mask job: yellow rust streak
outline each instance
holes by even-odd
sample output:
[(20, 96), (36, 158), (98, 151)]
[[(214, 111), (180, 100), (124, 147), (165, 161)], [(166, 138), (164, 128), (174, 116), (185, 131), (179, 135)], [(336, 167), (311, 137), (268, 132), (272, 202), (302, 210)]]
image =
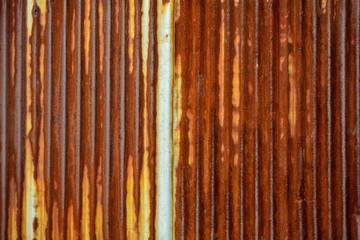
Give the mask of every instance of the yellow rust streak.
[(52, 226), (52, 238), (53, 240), (57, 240), (60, 239), (59, 233), (60, 235), (58, 220), (58, 211), (57, 202), (55, 202), (53, 206), (52, 213), (52, 221), (53, 219)]
[(127, 189), (126, 202), (127, 222), (126, 221), (127, 227), (127, 238), (130, 239), (138, 239), (136, 228), (136, 216), (134, 194), (134, 181), (133, 164), (133, 160), (132, 156), (129, 156), (128, 164), (127, 169)]
[(91, 54), (89, 46), (90, 46), (90, 32), (91, 28), (90, 23), (90, 11), (91, 13), (90, 5), (90, 1), (84, 1), (85, 9), (84, 15), (85, 13), (84, 20), (84, 50), (86, 55), (85, 60), (85, 73), (88, 74), (89, 65), (89, 61)]
[(103, 226), (103, 218), (102, 199), (102, 179), (101, 175), (102, 169), (102, 158), (100, 157), (99, 161), (99, 165), (98, 169), (96, 185), (97, 185), (97, 201), (96, 206), (95, 225), (95, 231), (96, 239), (104, 239), (102, 228)]
[(232, 138), (235, 144), (236, 143), (238, 142), (238, 127), (240, 116), (240, 108), (239, 110), (240, 104), (240, 71), (239, 67), (240, 59), (240, 37), (239, 30), (240, 29), (236, 28), (234, 43), (235, 50), (235, 54), (233, 64), (233, 80), (232, 87), (233, 85), (232, 94), (232, 103), (234, 107), (233, 113), (232, 130)]
[[(181, 55), (176, 56), (175, 72), (175, 81), (173, 85), (174, 100), (173, 103), (173, 125), (174, 123), (173, 132), (174, 155), (173, 176), (173, 186), (172, 184), (173, 194), (172, 198), (173, 200), (172, 204), (173, 208), (173, 226), (175, 225), (176, 213), (175, 205), (176, 197), (176, 193), (177, 179), (175, 174), (179, 162), (180, 150), (180, 122), (182, 114), (182, 107), (181, 103), (182, 99), (181, 90), (182, 85), (181, 70)], [(173, 232), (173, 238), (176, 238), (174, 230)]]
[(321, 5), (322, 13), (325, 14), (327, 10), (326, 7), (327, 9), (327, 0), (321, 0)]
[(10, 185), (10, 192), (9, 209), (8, 234), (8, 238), (11, 239), (18, 239), (16, 228), (16, 224), (17, 204), (17, 195), (16, 184), (14, 178), (11, 178)]
[[(102, 162), (103, 160), (101, 156), (99, 159), (99, 164), (97, 176), (97, 200), (96, 204), (95, 223), (95, 234), (97, 239), (104, 239), (103, 232), (103, 217), (102, 196), (102, 176), (101, 171), (102, 173)], [(99, 29), (98, 33), (99, 41), (99, 52), (100, 54), (99, 59), (100, 63), (99, 68), (100, 66), (100, 72), (102, 72), (103, 68), (104, 50), (105, 46), (104, 45), (104, 33), (103, 29), (104, 23), (103, 24), (104, 18), (104, 11), (103, 2), (99, 0), (99, 6), (98, 10), (99, 18)], [(100, 94), (99, 98), (102, 98), (102, 95)]]
[(222, 9), (221, 12), (221, 17), (220, 36), (220, 42), (219, 61), (218, 67), (219, 75), (219, 92), (220, 90), (219, 97), (219, 118), (220, 126), (222, 127), (224, 123), (224, 97), (225, 99), (224, 92), (224, 43), (225, 34), (224, 23), (224, 9)]
[[(76, 18), (75, 13), (73, 13), (71, 23), (72, 27), (71, 28), (71, 34), (70, 38), (71, 36), (70, 45), (70, 49), (73, 55), (75, 52), (76, 39), (75, 41), (76, 33)], [(71, 64), (71, 71), (69, 72), (74, 73), (75, 73), (75, 64)]]
[(288, 68), (289, 78), (290, 90), (289, 97), (290, 95), (290, 100), (289, 119), (291, 136), (295, 136), (296, 120), (296, 86), (294, 85), (294, 81), (293, 66), (294, 68), (293, 62), (293, 58), (291, 52), (288, 57)]
[[(45, 164), (44, 153), (44, 140), (45, 142), (44, 135), (44, 113), (42, 110), (41, 115), (40, 135), (39, 140), (39, 147), (40, 151), (39, 152), (38, 173), (37, 185), (38, 201), (39, 235), (39, 239), (45, 239), (45, 233), (47, 222), (47, 217), (45, 201), (45, 181), (44, 168)], [(41, 109), (44, 109), (44, 95), (45, 87), (44, 89), (45, 83), (45, 59), (44, 55), (45, 47), (43, 40), (40, 47), (40, 57), (39, 66), (42, 90), (40, 95)], [(40, 9), (41, 15), (40, 22), (42, 27), (41, 30), (41, 38), (44, 39), (45, 37), (46, 13), (47, 5), (46, 0), (42, 0), (37, 2)]]
[(188, 164), (191, 165), (192, 165), (193, 162), (195, 157), (195, 143), (193, 134), (194, 130), (194, 126), (193, 111), (190, 107), (187, 111), (187, 117), (189, 121), (189, 128), (188, 132), (189, 144), (189, 155)]
[(73, 215), (73, 205), (70, 205), (68, 209), (68, 210), (67, 214), (68, 212), (67, 221), (68, 221), (67, 226), (67, 239), (75, 239), (74, 236), (74, 223), (73, 218), (74, 220)]
[(174, 19), (176, 23), (178, 20), (179, 20), (181, 12), (181, 0), (175, 0), (175, 11), (174, 15), (175, 17)]
[(180, 121), (182, 114), (182, 107), (181, 103), (182, 99), (181, 90), (182, 85), (181, 68), (181, 57), (179, 54), (176, 58), (175, 73), (175, 77), (174, 88), (173, 92), (174, 92), (174, 104), (173, 108), (174, 114), (173, 113), (174, 131), (173, 135), (174, 141), (174, 166), (176, 170), (176, 168), (178, 164), (179, 158), (178, 159), (180, 148)]
[[(81, 229), (81, 239), (90, 239), (89, 228), (90, 224), (89, 211), (89, 181), (88, 177), (87, 168), (85, 164), (84, 170), (84, 174), (82, 182), (82, 187), (83, 191), (82, 196), (82, 206)], [(84, 1), (84, 38), (84, 50), (86, 55), (85, 60), (85, 74), (88, 74), (90, 66), (89, 65), (89, 60), (91, 56), (90, 46), (91, 26), (91, 1)]]
[(29, 1), (27, 5), (27, 16), (26, 21), (27, 29), (26, 71), (26, 137), (26, 141), (25, 146), (26, 150), (25, 163), (24, 195), (23, 202), (23, 227), (22, 238), (27, 239), (33, 239), (38, 237), (37, 233), (34, 233), (33, 228), (33, 222), (37, 215), (37, 195), (36, 182), (34, 178), (34, 174), (33, 155), (31, 147), (30, 134), (33, 126), (31, 114), (32, 99), (31, 82), (31, 75), (32, 71), (31, 60), (31, 34), (33, 26), (33, 21), (32, 10), (34, 3), (33, 1)]
[(129, 72), (132, 73), (133, 69), (133, 58), (134, 46), (135, 28), (135, 2), (136, 1), (132, 0), (130, 1), (129, 2), (129, 9), (130, 13), (129, 20), (129, 27), (128, 25), (129, 33), (129, 45), (128, 50), (130, 64), (129, 62)]
[(144, 78), (144, 97), (145, 101), (143, 114), (144, 124), (143, 132), (144, 140), (144, 146), (143, 165), (140, 178), (140, 214), (139, 218), (140, 226), (140, 239), (148, 239), (150, 235), (150, 201), (149, 197), (150, 191), (150, 182), (148, 162), (149, 154), (148, 150), (149, 146), (148, 132), (149, 130), (148, 126), (147, 101), (147, 86), (148, 88), (147, 79), (147, 62), (148, 58), (149, 28), (149, 14), (150, 0), (145, 0), (142, 4), (142, 27), (141, 25), (142, 33), (142, 62), (143, 60), (142, 69)]
[[(10, 64), (10, 69), (11, 83), (14, 84), (15, 78), (15, 63), (16, 65), (15, 56), (16, 49), (15, 44), (15, 36), (14, 32), (11, 36), (10, 45), (10, 60), (9, 58)], [(15, 25), (16, 24), (15, 19), (14, 17), (11, 24)]]
[(103, 31), (104, 22), (103, 24), (104, 19), (103, 14), (104, 16), (104, 11), (103, 2), (101, 1), (99, 1), (99, 7), (98, 11), (99, 17), (99, 24), (98, 22), (99, 28), (98, 34), (99, 40), (99, 51), (100, 55), (99, 58), (100, 64), (99, 66), (100, 68), (101, 73), (103, 68), (104, 48), (105, 50), (104, 41), (104, 29)]
[(89, 216), (90, 212), (89, 214), (89, 181), (87, 173), (87, 168), (85, 164), (84, 170), (84, 174), (82, 184), (82, 188), (83, 192), (82, 197), (82, 210), (81, 229), (81, 239), (90, 239), (89, 230), (90, 221)]
[[(10, 183), (10, 192), (9, 209), (8, 230), (8, 235), (9, 239), (17, 239), (16, 225), (17, 199), (17, 191), (15, 181), (12, 177)], [(11, 83), (13, 86), (15, 79), (15, 51), (16, 53), (15, 44), (15, 34), (11, 34), (10, 47), (10, 69)], [(15, 18), (12, 19), (12, 24), (15, 24)]]
[[(149, 223), (150, 219), (150, 201), (149, 197), (150, 191), (150, 187), (149, 183), (150, 181), (149, 174), (148, 161), (149, 153), (148, 155), (148, 150), (145, 150), (144, 155), (144, 159), (143, 163), (144, 165), (142, 169), (140, 183), (141, 192), (140, 207), (140, 239), (148, 239), (150, 235)], [(149, 146), (148, 141), (144, 139), (144, 145), (148, 147)], [(144, 133), (147, 131), (146, 128), (144, 128)], [(147, 133), (146, 135), (144, 134), (144, 137), (147, 137)]]

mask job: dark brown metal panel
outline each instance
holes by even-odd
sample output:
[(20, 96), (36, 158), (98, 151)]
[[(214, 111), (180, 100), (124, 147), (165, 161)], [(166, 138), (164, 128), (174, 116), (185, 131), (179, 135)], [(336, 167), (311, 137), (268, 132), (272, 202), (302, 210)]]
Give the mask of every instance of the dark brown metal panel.
[(65, 0), (61, 1), (43, 0), (14, 1), (1, 0), (0, 8), (0, 239), (273, 239), (355, 239), (359, 238), (360, 178), (360, 65), (359, 0), (354, 0), (285, 0), (169, 0), (100, 0)]
[(359, 1), (232, 1), (228, 0), (198, 2), (181, 0), (176, 3), (175, 16), (175, 86), (181, 106), (174, 109), (180, 116), (176, 138), (180, 141), (178, 160), (174, 161), (176, 181), (175, 226), (176, 236), (183, 236), (187, 239), (200, 238), (229, 238), (302, 239), (357, 238), (358, 163), (358, 142), (359, 46)]

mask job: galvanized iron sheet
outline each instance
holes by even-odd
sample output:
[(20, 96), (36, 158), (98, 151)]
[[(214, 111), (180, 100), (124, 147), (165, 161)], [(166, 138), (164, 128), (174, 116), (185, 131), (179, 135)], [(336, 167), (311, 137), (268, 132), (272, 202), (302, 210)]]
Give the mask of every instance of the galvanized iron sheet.
[(0, 239), (268, 239), (358, 239), (360, 232), (360, 0), (111, 0), (1, 0), (0, 11)]

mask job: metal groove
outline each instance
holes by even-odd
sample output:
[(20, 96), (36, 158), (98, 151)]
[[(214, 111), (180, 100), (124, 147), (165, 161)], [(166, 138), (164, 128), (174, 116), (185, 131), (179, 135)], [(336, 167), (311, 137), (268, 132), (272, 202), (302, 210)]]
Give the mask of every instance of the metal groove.
[(1, 6), (1, 37), (1, 73), (2, 71), (1, 78), (1, 128), (0, 132), (1, 136), (1, 164), (0, 162), (1, 170), (1, 201), (0, 203), (1, 209), (0, 234), (1, 238), (5, 239), (7, 237), (8, 215), (9, 215), (7, 210), (9, 206), (8, 205), (8, 185), (7, 183), (9, 178), (8, 175), (8, 168), (9, 162), (7, 158), (7, 98), (8, 66), (8, 59), (7, 55), (8, 43), (8, 39), (6, 35), (8, 30), (8, 20), (8, 4), (6, 1), (2, 1)]

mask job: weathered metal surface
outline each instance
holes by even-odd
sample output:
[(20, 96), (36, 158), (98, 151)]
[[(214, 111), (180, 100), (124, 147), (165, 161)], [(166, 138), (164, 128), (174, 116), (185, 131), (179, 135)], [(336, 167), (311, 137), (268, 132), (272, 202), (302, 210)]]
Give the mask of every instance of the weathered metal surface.
[(360, 33), (359, 27), (360, 2), (356, 0), (203, 0), (101, 0), (36, 0), (18, 1), (0, 0), (0, 239), (227, 239), (358, 239), (360, 230), (360, 79), (359, 75)]
[(181, 0), (176, 2), (175, 23), (175, 108), (174, 158), (175, 222), (174, 229), (175, 235), (190, 239), (357, 239), (359, 228), (359, 120), (359, 1), (264, 0), (251, 0), (191, 1)]

